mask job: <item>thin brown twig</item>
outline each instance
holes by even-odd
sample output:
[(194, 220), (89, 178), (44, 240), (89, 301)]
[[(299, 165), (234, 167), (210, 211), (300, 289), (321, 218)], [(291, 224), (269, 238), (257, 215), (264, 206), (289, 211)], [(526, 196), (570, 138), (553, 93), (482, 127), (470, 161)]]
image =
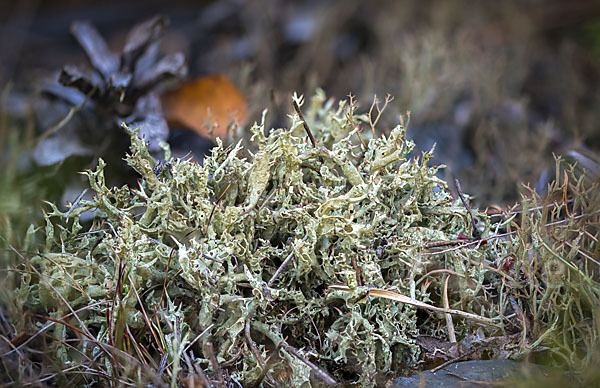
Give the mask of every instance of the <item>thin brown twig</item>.
[[(142, 345), (138, 344), (137, 339), (136, 341), (135, 336), (131, 331), (129, 325), (126, 325), (125, 328), (126, 334), (133, 345), (135, 349), (139, 359), (141, 360), (140, 363), (142, 363), (146, 366), (149, 366), (148, 362), (146, 358), (148, 356), (148, 352), (147, 351)], [(150, 357), (148, 359), (152, 361), (154, 360)]]
[(267, 284), (268, 287), (271, 287), (273, 283), (283, 270), (288, 263), (293, 258), (294, 254), (293, 250), (292, 250), (276, 271)]
[(317, 146), (316, 141), (301, 111), (299, 106), (298, 105), (294, 100), (293, 102), (293, 106), (295, 110), (299, 116), (302, 121), (303, 125), (304, 128), (312, 144), (315, 149)]
[(358, 286), (362, 286), (361, 275), (360, 270), (357, 265), (356, 259), (354, 255), (352, 255), (351, 258), (352, 264), (355, 271), (356, 277), (357, 282)]
[(191, 346), (192, 346), (206, 333), (214, 327), (214, 323), (210, 325), (199, 334), (184, 348), (184, 352), (187, 352)]
[(274, 189), (273, 190), (267, 197), (257, 210), (256, 214), (259, 215), (261, 211), (269, 201), (273, 198), (277, 191), (278, 190)]
[[(93, 341), (98, 341), (90, 334), (92, 333), (88, 333), (82, 329), (80, 329), (74, 325), (71, 324), (63, 320), (53, 318), (48, 316), (44, 317), (40, 315), (36, 314), (33, 314), (34, 316), (42, 318), (42, 317), (47, 320), (51, 321), (57, 324), (60, 324), (72, 330), (76, 333), (81, 335), (81, 336), (85, 337), (91, 342), (96, 343)], [(9, 353), (4, 353), (7, 354)]]
[[(53, 286), (51, 282), (46, 282), (47, 284), (52, 290), (61, 300), (66, 306), (80, 325), (81, 325), (81, 331), (73, 326), (71, 328), (89, 338), (91, 342), (98, 346), (108, 357), (112, 364), (115, 360), (114, 355), (99, 341), (90, 333), (87, 327), (75, 311), (71, 305), (57, 289)], [(33, 266), (31, 266), (32, 270), (42, 279), (44, 278), (42, 274)], [(69, 325), (63, 322), (56, 322), (62, 324)], [(48, 317), (50, 321), (51, 319)]]
[(459, 196), (463, 204), (467, 210), (469, 215), (471, 219), (472, 227), (472, 235), (474, 239), (478, 240), (481, 238), (481, 234), (477, 228), (476, 226), (477, 222), (477, 221), (473, 215), (472, 211), (469, 205), (464, 196), (460, 183), (458, 179), (455, 179), (456, 188)]
[(214, 352), (212, 341), (208, 341), (204, 344), (203, 349), (206, 357), (210, 360), (216, 379), (215, 387), (220, 388), (226, 388), (226, 386), (223, 378), (223, 374), (220, 366)]
[(564, 174), (564, 181), (562, 194), (563, 196), (563, 203), (565, 207), (565, 211), (567, 216), (569, 217), (570, 215), (567, 203), (568, 191), (568, 184), (569, 184), (567, 171), (565, 169)]
[(332, 377), (324, 370), (300, 354), (300, 353), (297, 349), (286, 343), (286, 341), (281, 341), (280, 346), (285, 350), (293, 355), (303, 362), (312, 369), (319, 378), (328, 385), (333, 386), (338, 385), (337, 381)]
[(39, 142), (53, 135), (65, 125), (66, 125), (71, 118), (84, 107), (91, 97), (98, 89), (98, 85), (95, 85), (86, 95), (82, 102), (76, 106), (72, 107), (66, 115), (54, 125), (42, 133), (37, 141)]
[(130, 284), (142, 311), (142, 315), (146, 324), (150, 331), (152, 336), (157, 344), (159, 351), (163, 354), (167, 353), (166, 352), (161, 345), (160, 341), (159, 341), (151, 322), (145, 310), (144, 305), (141, 300), (139, 294), (131, 277), (129, 277)]
[(356, 133), (359, 140), (362, 145), (363, 149), (363, 152), (366, 152), (368, 148), (361, 135), (360, 136), (360, 132), (363, 130), (359, 127), (361, 126), (357, 124), (355, 127), (356, 130), (357, 128), (357, 132)]
[(73, 277), (62, 265), (51, 259), (51, 258), (44, 254), (40, 255), (40, 256), (49, 261), (64, 272), (65, 276), (69, 278), (72, 282), (72, 285), (65, 281), (65, 284), (74, 288), (83, 294), (87, 299), (91, 299), (87, 292), (77, 284), (77, 283)]
[[(290, 252), (290, 253), (282, 263), (277, 270), (270, 279), (267, 284), (268, 287), (271, 287), (273, 283), (277, 278), (289, 262), (293, 257), (294, 255), (294, 251)], [(306, 235), (302, 240), (303, 242), (307, 240), (308, 235)]]
[(256, 386), (259, 386), (264, 378), (264, 376), (267, 376), (272, 384), (277, 387), (279, 386), (275, 380), (272, 376), (268, 371), (267, 366), (261, 357), (252, 339), (251, 334), (250, 328), (251, 328), (250, 322), (254, 315), (255, 307), (248, 315), (245, 325), (245, 334), (248, 345), (252, 352), (257, 362), (261, 369), (261, 374), (258, 380), (255, 382)]
[[(473, 240), (460, 245), (449, 248), (443, 250), (431, 252), (425, 252), (421, 254), (424, 256), (433, 256), (449, 252), (458, 250), (475, 245), (476, 246), (482, 243), (482, 240)], [(516, 231), (511, 231), (513, 232), (509, 232), (496, 235), (490, 237), (486, 237), (486, 240), (489, 240), (508, 236), (516, 233)]]
[[(270, 354), (265, 361), (265, 367), (261, 372), (256, 381), (257, 386), (260, 386), (260, 384), (268, 374), (270, 376), (272, 375), (268, 372), (273, 362), (273, 354)], [(271, 382), (277, 387), (279, 387), (279, 385), (275, 379)]]
[(456, 357), (455, 357), (432, 369), (430, 371), (434, 373), (452, 364), (457, 362), (461, 359), (475, 352), (484, 348), (486, 346), (474, 346), (472, 349)]
[[(448, 332), (449, 340), (453, 343), (457, 342), (452, 318), (452, 314), (446, 313), (445, 315)], [(448, 288), (449, 276), (445, 274), (443, 293), (443, 305), (446, 310), (450, 308), (449, 304), (448, 295)]]
[(208, 219), (206, 225), (205, 235), (206, 234), (208, 234), (208, 229), (210, 225), (214, 212), (217, 206), (220, 201), (228, 191), (232, 184), (231, 180), (228, 185), (215, 202)]
[[(113, 247), (109, 246), (115, 256), (118, 260), (117, 271), (117, 280), (110, 308), (110, 313), (107, 317), (107, 321), (113, 322), (115, 311), (114, 311), (118, 298), (119, 304), (119, 308), (121, 312), (122, 306), (122, 296), (123, 278), (125, 275), (125, 270), (126, 264)], [(114, 330), (109, 330), (107, 333), (109, 340), (110, 344), (118, 348), (122, 345), (121, 341), (115, 341), (114, 334)], [(118, 236), (115, 230), (113, 228), (113, 232)], [(118, 320), (116, 323), (118, 329)], [(117, 335), (119, 334), (117, 331)]]
[(423, 247), (426, 248), (434, 248), (448, 246), (453, 245), (457, 245), (463, 243), (468, 242), (467, 240), (463, 239), (455, 239), (451, 240), (448, 240), (432, 241), (425, 243)]
[(164, 297), (167, 292), (167, 288), (168, 284), (167, 283), (168, 277), (168, 273), (170, 266), (172, 255), (174, 252), (175, 247), (172, 247), (168, 257), (167, 264), (165, 270), (165, 278), (163, 284), (163, 289), (161, 295), (157, 304), (159, 306), (161, 305)]
[[(211, 385), (209, 380), (206, 374), (199, 365), (198, 365), (191, 360), (189, 355), (188, 354), (184, 352), (184, 357), (187, 364), (188, 364), (188, 368), (193, 369), (194, 370), (196, 375), (198, 376), (202, 386), (205, 387), (210, 387)], [(194, 381), (194, 384), (190, 384), (188, 385), (193, 387), (197, 386)]]

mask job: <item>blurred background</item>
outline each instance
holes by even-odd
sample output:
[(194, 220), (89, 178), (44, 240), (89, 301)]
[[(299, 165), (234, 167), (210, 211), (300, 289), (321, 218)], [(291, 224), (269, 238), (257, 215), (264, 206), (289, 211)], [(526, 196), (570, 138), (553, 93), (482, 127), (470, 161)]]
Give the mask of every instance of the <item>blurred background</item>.
[[(600, 2), (581, 0), (534, 0), (491, 2), (449, 0), (409, 1), (280, 1), (274, 0), (168, 1), (119, 1), (25, 0), (0, 3), (0, 84), (3, 88), (2, 115), (3, 163), (14, 167), (1, 183), (21, 190), (18, 194), (3, 192), (4, 211), (17, 211), (24, 198), (42, 194), (72, 201), (81, 189), (76, 184), (65, 198), (69, 178), (57, 179), (59, 171), (73, 172), (94, 166), (98, 156), (119, 162), (128, 148), (126, 137), (109, 146), (101, 142), (108, 130), (120, 131), (113, 121), (109, 130), (103, 115), (85, 116), (75, 111), (71, 120), (100, 137), (82, 137), (93, 144), (63, 145), (78, 130), (57, 125), (86, 94), (82, 93), (61, 108), (39, 100), (39, 95), (59, 94), (52, 85), (65, 65), (85, 66), (89, 59), (71, 32), (73, 21), (86, 21), (95, 26), (111, 51), (122, 51), (132, 26), (161, 14), (169, 20), (160, 41), (160, 55), (184, 53), (188, 72), (177, 74), (182, 82), (209, 75), (225, 82), (207, 86), (209, 97), (223, 88), (235, 88), (219, 99), (225, 104), (241, 95), (240, 134), (268, 108), (267, 127), (287, 126), (286, 115), (292, 111), (290, 95), (295, 91), (310, 97), (320, 86), (330, 98), (345, 99), (350, 93), (357, 97), (362, 112), (368, 111), (375, 94), (382, 101), (387, 93), (395, 97), (383, 113), (382, 128), (391, 128), (410, 110), (409, 136), (421, 151), (436, 146), (434, 163), (447, 165), (443, 178), (460, 178), (464, 191), (474, 195), (478, 206), (501, 205), (518, 201), (523, 182), (543, 193), (547, 181), (554, 178), (554, 155), (562, 155), (588, 169), (597, 170), (600, 147), (600, 84)], [(190, 151), (199, 156), (210, 146), (206, 129), (187, 130), (190, 124), (169, 122), (168, 141), (183, 155)], [(40, 140), (49, 128), (64, 134), (40, 147)], [(39, 175), (38, 186), (31, 184), (29, 194), (23, 194), (34, 177)], [(53, 153), (68, 147), (69, 151)]]
[[(418, 145), (413, 156), (436, 145), (434, 163), (448, 166), (439, 173), (448, 182), (458, 178), (464, 191), (472, 196), (475, 207), (504, 206), (516, 203), (527, 184), (543, 196), (548, 183), (556, 178), (555, 158), (560, 156), (588, 171), (593, 180), (600, 181), (600, 0), (518, 0), (494, 1), (426, 0), (385, 1), (381, 0), (294, 1), (274, 0), (165, 1), (101, 0), (4, 0), (0, 4), (0, 326), (7, 325), (4, 311), (23, 311), (22, 306), (13, 306), (18, 265), (35, 245), (34, 225), (43, 225), (44, 200), (64, 205), (89, 195), (85, 178), (76, 173), (97, 167), (99, 157), (107, 161), (106, 175), (108, 184), (137, 186), (137, 176), (122, 162), (130, 142), (119, 122), (142, 126), (153, 154), (162, 157), (160, 141), (167, 139), (176, 155), (201, 160), (219, 134), (229, 143), (241, 138), (250, 147), (247, 130), (268, 107), (267, 128), (287, 126), (293, 92), (310, 97), (321, 87), (334, 100), (356, 96), (360, 113), (368, 112), (376, 95), (383, 105), (387, 94), (394, 97), (385, 110), (378, 127), (384, 135), (410, 112), (408, 135)], [(14, 333), (27, 333), (26, 328), (17, 328)]]

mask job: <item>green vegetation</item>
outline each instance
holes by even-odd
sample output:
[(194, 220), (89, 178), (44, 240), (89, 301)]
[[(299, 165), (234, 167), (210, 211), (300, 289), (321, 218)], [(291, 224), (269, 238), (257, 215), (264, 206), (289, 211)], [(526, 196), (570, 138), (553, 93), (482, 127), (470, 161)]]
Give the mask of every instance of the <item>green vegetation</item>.
[[(86, 173), (95, 196), (92, 201), (80, 200), (66, 212), (51, 204), (44, 228), (29, 230), (30, 243), (11, 253), (9, 279), (16, 281), (14, 294), (5, 293), (3, 303), (13, 306), (12, 325), (17, 328), (9, 348), (2, 347), (4, 373), (13, 381), (53, 380), (60, 385), (89, 386), (99, 384), (194, 386), (192, 382), (254, 386), (310, 386), (339, 383), (369, 387), (415, 369), (428, 357), (417, 341), (425, 335), (450, 342), (477, 335), (471, 357), (521, 357), (540, 354), (549, 364), (566, 366), (582, 380), (594, 378), (579, 373), (592, 365), (600, 331), (599, 282), (600, 192), (598, 184), (557, 159), (556, 178), (544, 199), (532, 191), (516, 207), (495, 213), (468, 210), (428, 164), (432, 152), (411, 156), (414, 144), (405, 138), (405, 122), (390, 130), (376, 129), (376, 114), (357, 114), (354, 98), (336, 104), (319, 91), (304, 108), (305, 118), (292, 114), (288, 128), (265, 131), (264, 120), (250, 129), (257, 152), (247, 155), (240, 143), (226, 147), (220, 141), (203, 164), (172, 158), (165, 144), (165, 162), (155, 162), (135, 130), (131, 132), (131, 150), (125, 161), (140, 175), (139, 187), (106, 187), (103, 161)], [(93, 222), (79, 222), (84, 212), (95, 212)], [(300, 112), (302, 97), (292, 97)]]

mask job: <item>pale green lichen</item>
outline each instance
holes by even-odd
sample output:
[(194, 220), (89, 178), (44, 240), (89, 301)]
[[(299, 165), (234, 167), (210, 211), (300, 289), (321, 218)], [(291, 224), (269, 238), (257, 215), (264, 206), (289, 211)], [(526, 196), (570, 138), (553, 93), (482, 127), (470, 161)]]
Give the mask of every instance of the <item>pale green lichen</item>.
[[(42, 307), (56, 316), (93, 304), (80, 319), (105, 341), (120, 349), (131, 349), (130, 331), (137, 330), (150, 359), (165, 353), (175, 369), (181, 368), (185, 344), (208, 328), (193, 347), (202, 368), (216, 372), (204, 345), (211, 340), (217, 361), (245, 386), (278, 378), (285, 386), (310, 386), (311, 368), (287, 350), (290, 345), (339, 380), (353, 381), (360, 386), (372, 386), (378, 373), (402, 373), (419, 363), (418, 335), (443, 333), (446, 321), (442, 315), (430, 314), (419, 318), (415, 308), (379, 298), (356, 304), (363, 285), (391, 291), (440, 306), (441, 279), (424, 276), (429, 270), (443, 268), (458, 274), (458, 287), (451, 295), (453, 306), (503, 323), (503, 310), (488, 302), (478, 302), (485, 281), (501, 278), (489, 265), (511, 244), (510, 240), (476, 244), (437, 256), (422, 254), (427, 242), (453, 240), (461, 234), (470, 235), (473, 225), (465, 207), (451, 196), (445, 183), (436, 176), (438, 167), (427, 166), (431, 153), (408, 157), (415, 144), (405, 138), (405, 128), (400, 124), (383, 137), (371, 138), (359, 128), (369, 117), (356, 115), (354, 101), (340, 103), (337, 108), (319, 91), (306, 112), (307, 123), (317, 140), (316, 147), (306, 139), (300, 118), (293, 114), (289, 129), (265, 130), (265, 117), (250, 129), (258, 151), (247, 160), (241, 143), (226, 148), (220, 141), (202, 165), (190, 161), (169, 159), (164, 163), (154, 162), (136, 131), (131, 131), (131, 152), (125, 160), (141, 177), (139, 189), (106, 187), (103, 162), (87, 174), (95, 196), (93, 201), (82, 201), (67, 214), (53, 207), (46, 224), (46, 248), (30, 261), (42, 275), (25, 275), (19, 292), (31, 308)], [(458, 319), (453, 325), (459, 336), (474, 332), (474, 323)], [(93, 224), (82, 228), (77, 217), (88, 210), (97, 213)], [(486, 214), (476, 213), (483, 236), (489, 236), (491, 224)], [(354, 292), (346, 293), (326, 289), (332, 284), (347, 284)], [(499, 334), (497, 326), (489, 326), (488, 334)], [(294, 95), (294, 101), (301, 106), (302, 98)], [(277, 271), (287, 257), (287, 265)]]

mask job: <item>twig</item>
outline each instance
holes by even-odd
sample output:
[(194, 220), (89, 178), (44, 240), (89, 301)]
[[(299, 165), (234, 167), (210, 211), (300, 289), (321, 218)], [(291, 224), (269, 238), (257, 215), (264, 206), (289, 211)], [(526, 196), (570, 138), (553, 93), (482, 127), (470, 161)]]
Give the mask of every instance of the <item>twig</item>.
[(208, 379), (208, 377), (202, 368), (192, 360), (191, 360), (189, 355), (186, 353), (184, 353), (184, 356), (187, 362), (191, 364), (194, 369), (194, 370), (200, 379), (204, 387), (211, 387), (210, 382)]
[[(109, 303), (109, 300), (103, 300), (81, 308), (54, 320), (52, 320), (28, 338), (22, 343), (15, 347), (11, 350), (1, 354), (0, 355), (2, 358), (6, 357), (14, 352), (18, 352), (30, 342), (38, 336), (56, 324), (66, 320), (69, 317), (75, 314), (95, 307), (100, 305)], [(49, 320), (47, 316), (39, 316), (44, 319)]]
[[(251, 337), (250, 330), (250, 322), (254, 314), (254, 309), (252, 309), (248, 315), (245, 325), (245, 335), (249, 346), (256, 359), (257, 362), (264, 371), (265, 366), (263, 361), (258, 352)], [(260, 381), (257, 383), (260, 384)]]
[(456, 188), (459, 196), (463, 204), (467, 210), (470, 216), (472, 224), (472, 234), (474, 239), (477, 240), (481, 239), (481, 234), (477, 228), (476, 227), (477, 222), (468, 203), (465, 198), (461, 188), (460, 183), (458, 179), (455, 179)]
[[(426, 252), (422, 253), (422, 256), (433, 256), (446, 253), (448, 252), (460, 250), (460, 249), (473, 246), (477, 246), (483, 242), (482, 240), (473, 240), (457, 246), (438, 251), (430, 252)], [(498, 234), (491, 236), (487, 237), (484, 239), (488, 241), (512, 235), (517, 233), (516, 229), (515, 231)], [(547, 227), (550, 224), (546, 224)], [(467, 241), (469, 240), (464, 240)]]
[(86, 188), (85, 188), (72, 204), (67, 212), (64, 216), (65, 219), (68, 219), (72, 211), (77, 207), (78, 207), (79, 202), (83, 199), (84, 195), (87, 193), (88, 189)]
[(64, 285), (65, 284), (74, 288), (83, 294), (87, 299), (91, 299), (87, 292), (77, 284), (76, 280), (73, 277), (64, 267), (50, 258), (49, 256), (43, 254), (39, 256), (49, 261), (64, 272), (65, 276), (69, 278), (72, 282), (73, 283), (71, 283), (64, 281)]
[[(168, 257), (167, 264), (165, 270), (165, 278), (163, 284), (163, 289), (157, 305), (160, 306), (162, 303), (164, 297), (167, 292), (167, 288), (168, 284), (167, 285), (168, 277), (168, 273), (170, 266), (171, 260), (175, 249), (176, 248), (172, 247)], [(175, 240), (172, 236), (170, 237), (174, 240)]]
[(284, 341), (281, 341), (280, 346), (285, 350), (293, 355), (303, 362), (312, 369), (319, 378), (328, 385), (332, 386), (336, 386), (338, 384), (336, 380), (332, 377), (324, 370), (301, 355), (297, 349), (288, 344)]
[[(441, 313), (454, 314), (466, 319), (470, 319), (486, 325), (500, 327), (490, 318), (489, 318), (466, 312), (459, 310), (437, 307), (407, 296), (395, 292), (377, 288), (368, 288), (368, 296), (383, 298), (414, 306), (420, 308)], [(348, 292), (354, 291), (349, 287), (345, 285), (331, 285), (327, 287), (330, 289)]]
[(298, 105), (294, 100), (293, 102), (293, 106), (303, 123), (303, 126), (309, 137), (312, 144), (315, 148), (317, 147), (315, 139)]
[(568, 179), (568, 175), (566, 169), (564, 172), (564, 176), (563, 193), (562, 191), (563, 197), (563, 202), (565, 207), (565, 211), (567, 216), (570, 217), (570, 215), (567, 203), (568, 183), (569, 185)]
[(293, 249), (290, 253), (279, 267), (277, 270), (268, 282), (266, 286), (271, 287), (273, 283), (280, 274), (291, 259), (293, 258), (294, 254)]
[[(52, 290), (61, 300), (65, 304), (69, 310), (81, 327), (81, 329), (78, 329), (73, 326), (69, 328), (84, 335), (93, 343), (101, 349), (108, 357), (111, 362), (114, 366), (115, 358), (114, 354), (107, 349), (104, 344), (95, 338), (91, 333), (85, 324), (71, 305), (59, 291), (53, 286), (51, 282), (46, 281), (47, 284)], [(32, 270), (38, 275), (40, 279), (44, 279), (44, 276), (34, 267), (36, 266), (31, 266)], [(66, 326), (69, 327), (66, 323), (62, 323)], [(51, 319), (48, 317), (49, 320), (53, 320)]]
[(276, 194), (277, 190), (273, 189), (273, 190), (267, 197), (260, 207), (258, 208), (256, 213), (257, 215), (261, 213), (260, 212), (265, 206), (274, 196)]
[(362, 286), (361, 275), (360, 270), (357, 265), (356, 259), (354, 255), (352, 255), (351, 258), (352, 264), (355, 271), (356, 277), (357, 282), (358, 286)]
[(478, 347), (474, 347), (470, 350), (454, 358), (449, 360), (438, 366), (430, 370), (434, 373), (446, 367), (447, 366), (452, 364), (469, 355), (476, 352), (477, 351), (482, 349), (486, 347), (484, 346), (480, 346)]
[(287, 351), (291, 354), (295, 356), (303, 362), (308, 366), (327, 384), (333, 386), (337, 386), (338, 383), (325, 371), (319, 367), (315, 364), (311, 362), (301, 355), (298, 350), (288, 344), (287, 344), (286, 340), (273, 333), (267, 325), (261, 322), (253, 322), (253, 328), (260, 332), (273, 342), (276, 345), (277, 349), (282, 349)]
[[(188, 354), (184, 352), (184, 356), (185, 360), (188, 365), (188, 368), (193, 369), (198, 377), (203, 387), (210, 387), (211, 385), (209, 380), (206, 374), (202, 369), (201, 367), (191, 360), (189, 355)], [(194, 387), (198, 385), (192, 384), (194, 385), (190, 384), (190, 386)]]
[(215, 202), (208, 219), (206, 224), (206, 228), (205, 233), (207, 236), (210, 224), (215, 210), (217, 206), (217, 205), (227, 192), (233, 183), (230, 181), (228, 185)]
[(357, 124), (355, 128), (357, 129), (357, 130), (356, 134), (363, 148), (363, 152), (366, 152), (368, 148), (368, 147), (364, 141), (360, 133), (362, 130), (358, 124)]
[(187, 352), (192, 345), (200, 338), (206, 333), (214, 327), (214, 324), (211, 324), (204, 330), (199, 334), (184, 348), (184, 352)]
[(432, 241), (426, 243), (423, 247), (426, 248), (435, 248), (453, 245), (456, 245), (468, 242), (468, 240), (462, 239), (456, 239), (452, 240), (448, 240)]
[(13, 332), (13, 331), (5, 316), (4, 315), (2, 306), (0, 306), (0, 329), (2, 333), (8, 336), (10, 336)]
[(513, 310), (520, 319), (522, 336), (521, 339), (521, 345), (525, 344), (527, 339), (527, 335), (530, 329), (528, 322), (521, 308), (513, 297), (509, 297), (509, 302)]
[[(452, 314), (446, 313), (445, 316), (448, 329), (448, 334), (450, 342), (455, 343), (456, 341), (456, 337), (452, 318)], [(448, 282), (450, 277), (447, 275), (445, 275), (444, 285), (443, 292), (443, 305), (446, 310), (450, 308), (449, 304), (448, 295)]]
[(226, 388), (226, 386), (223, 377), (222, 371), (217, 359), (214, 353), (212, 342), (208, 341), (204, 344), (203, 349), (206, 357), (210, 360), (215, 376), (217, 380), (215, 384), (217, 388)]
[(256, 387), (260, 385), (265, 376), (269, 377), (269, 381), (276, 387), (280, 387), (268, 371), (267, 365), (263, 361), (252, 339), (251, 334), (250, 327), (250, 322), (254, 315), (256, 307), (253, 307), (248, 316), (246, 320), (245, 327), (245, 334), (249, 348), (250, 348), (258, 364), (261, 368), (261, 373), (258, 380), (255, 383)]
[(199, 254), (199, 253), (197, 250), (196, 253), (197, 253), (204, 258), (218, 263), (220, 264), (224, 264), (224, 262), (220, 260), (214, 258), (205, 254)]
[(67, 114), (57, 123), (53, 126), (42, 133), (37, 141), (39, 142), (53, 135), (65, 125), (66, 125), (71, 118), (79, 111), (81, 110), (95, 92), (97, 91), (98, 87), (96, 84), (86, 95), (84, 99), (80, 104), (76, 106), (71, 108)]
[(142, 311), (142, 316), (149, 330), (157, 345), (160, 352), (164, 355), (168, 353), (161, 345), (156, 334), (151, 322), (145, 310), (144, 306), (135, 286), (135, 284), (132, 277), (128, 277), (130, 284)]
[[(294, 256), (294, 252), (293, 249), (290, 253), (279, 267), (277, 270), (268, 282), (266, 286), (271, 287), (273, 283), (283, 270), (285, 267), (293, 257)], [(302, 241), (306, 241), (308, 236), (307, 234), (302, 240)]]
[[(541, 205), (527, 209), (526, 212), (527, 213), (538, 210), (545, 209), (550, 209), (554, 207), (561, 206), (565, 203), (560, 203), (554, 202), (546, 205)], [(494, 210), (494, 213), (487, 215), (495, 216), (502, 215), (507, 214), (505, 215), (521, 214), (524, 212), (521, 210), (511, 210), (511, 211), (499, 209), (500, 210)], [(566, 200), (566, 205), (571, 203), (575, 200), (571, 198)]]

